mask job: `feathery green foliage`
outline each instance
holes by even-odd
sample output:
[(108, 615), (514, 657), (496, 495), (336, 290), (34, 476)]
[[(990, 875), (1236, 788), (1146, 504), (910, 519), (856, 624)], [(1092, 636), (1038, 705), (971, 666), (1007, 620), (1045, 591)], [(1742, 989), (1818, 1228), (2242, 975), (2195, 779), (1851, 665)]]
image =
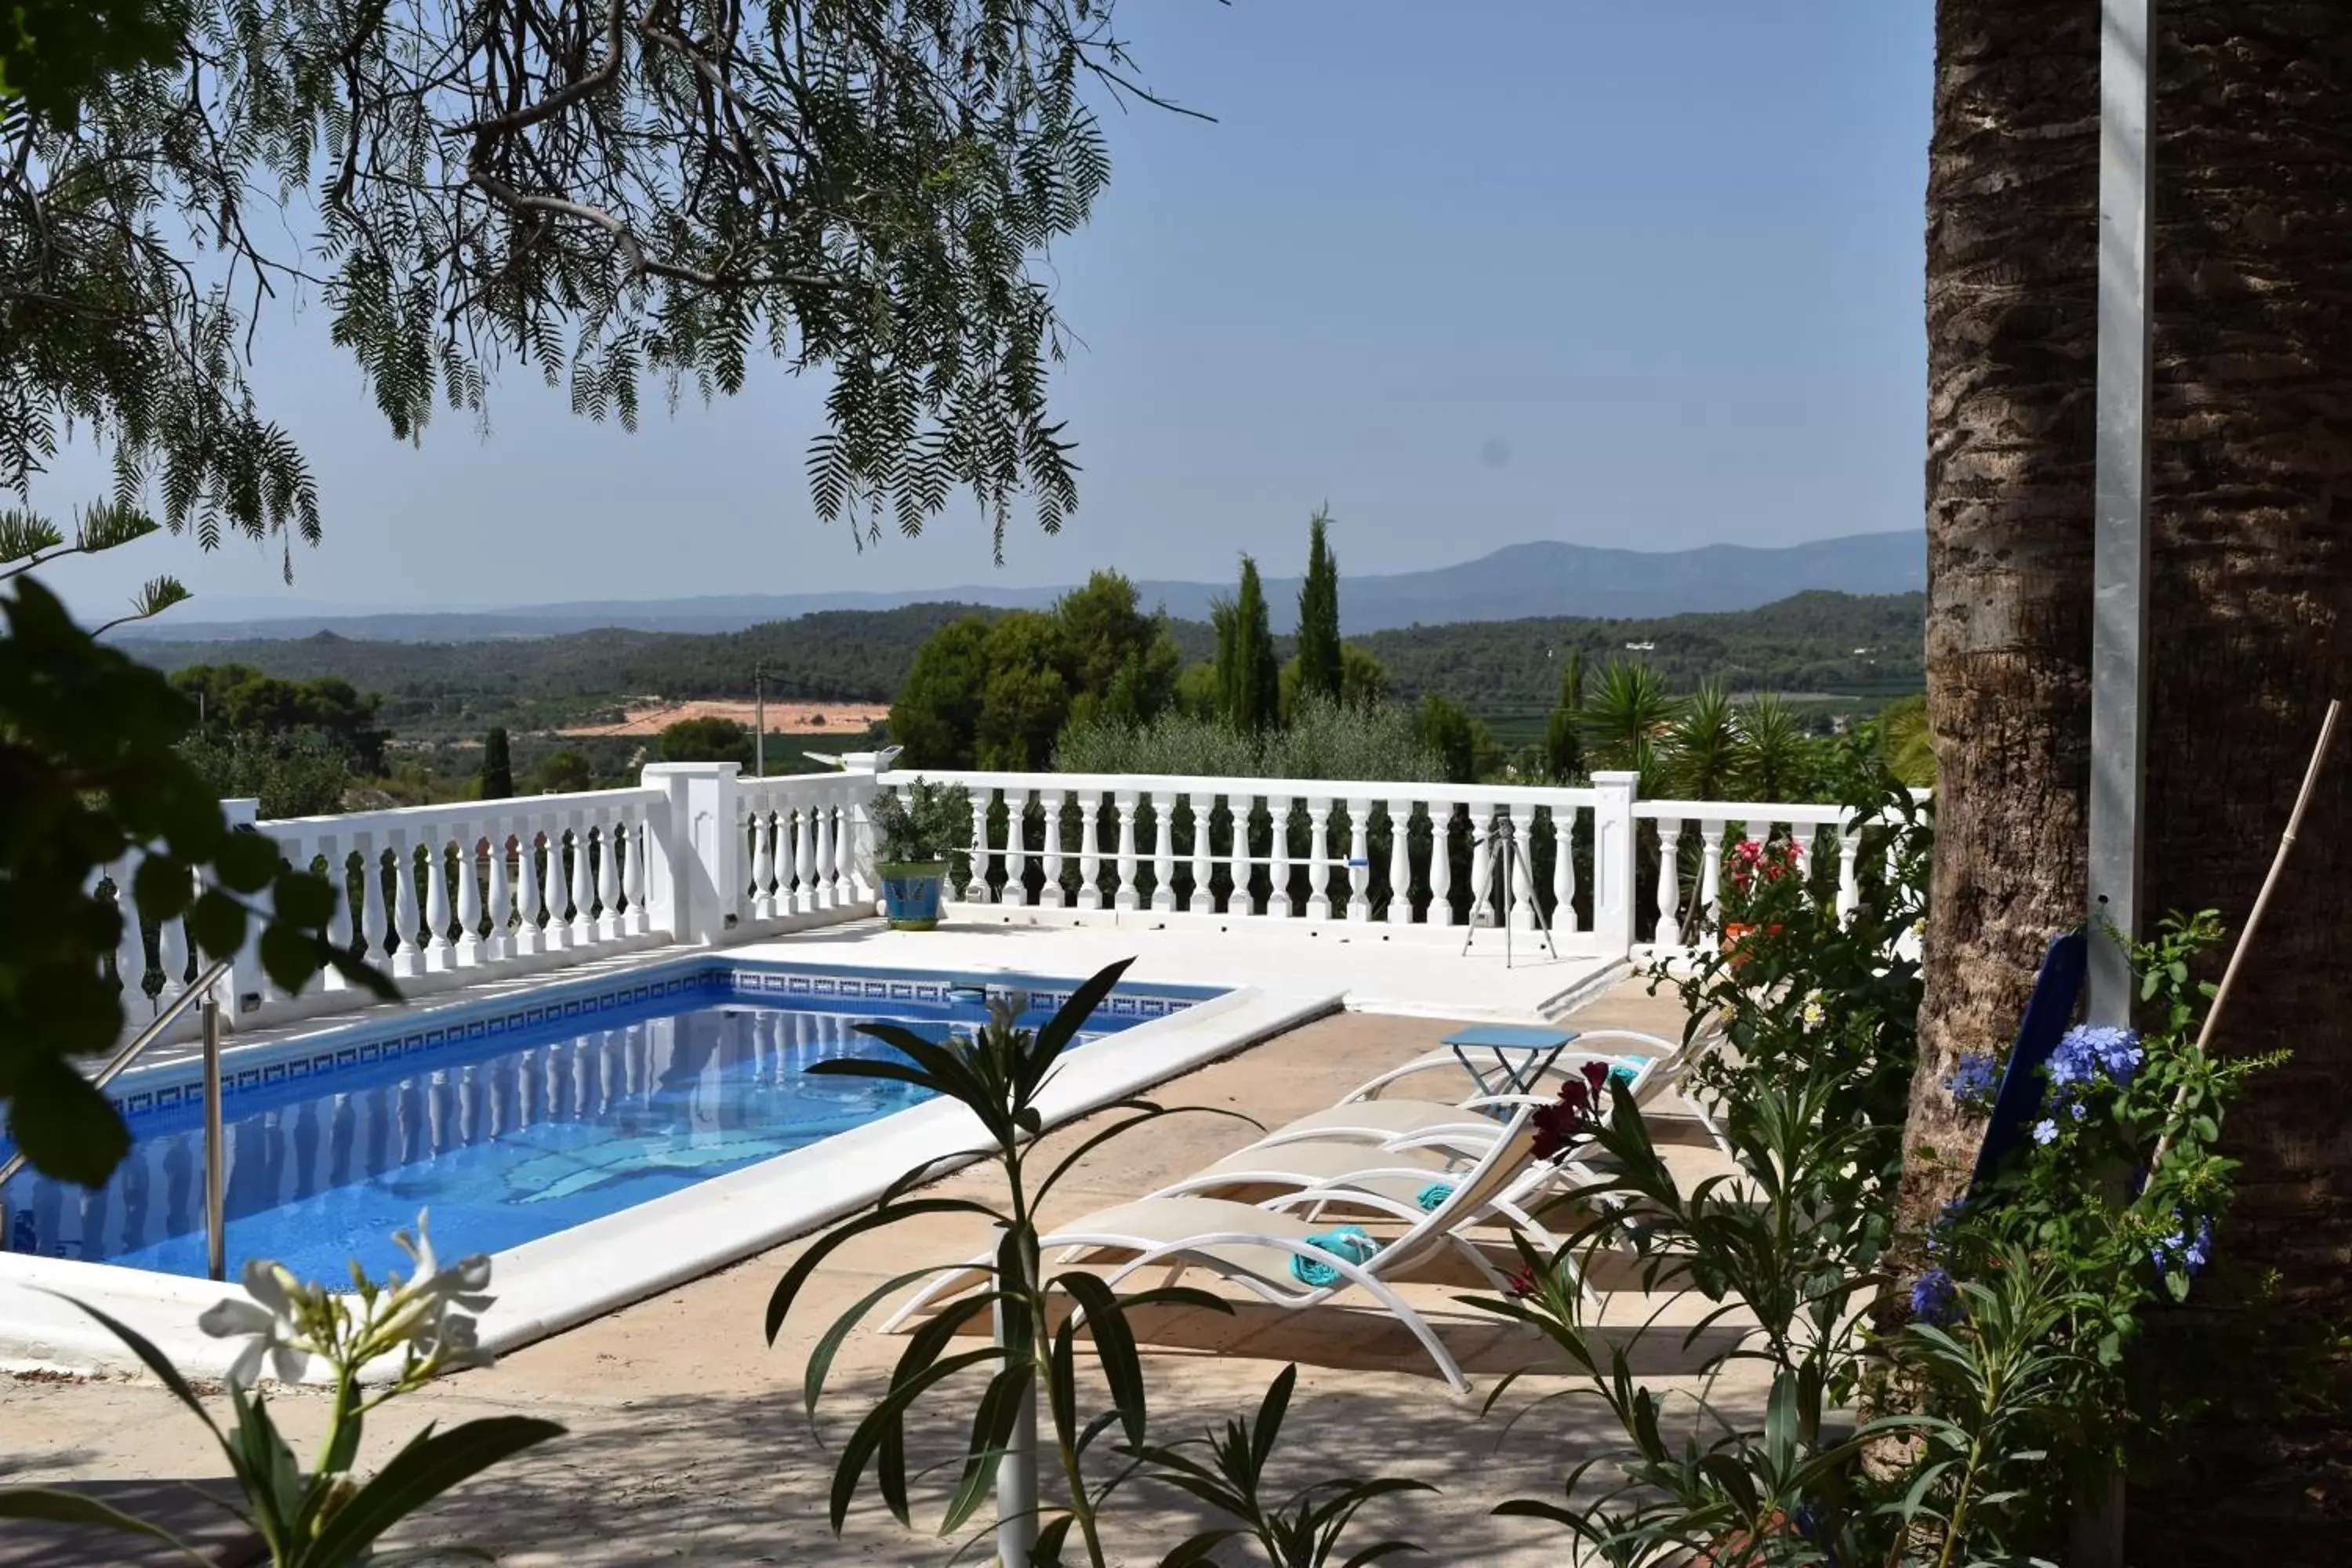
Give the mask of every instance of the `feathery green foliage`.
[(749, 770), (754, 755), (754, 739), (750, 729), (739, 721), (718, 715), (684, 719), (664, 728), (658, 739), (660, 760), (671, 763), (712, 762), (735, 762)]
[(1548, 721), (1544, 753), (1546, 766), (1552, 781), (1564, 784), (1579, 783), (1585, 772), (1583, 733), (1584, 677), (1581, 650), (1570, 648), (1565, 661), (1558, 700)]
[(1663, 679), (1649, 666), (1612, 658), (1602, 670), (1600, 686), (1584, 706), (1584, 732), (1593, 767), (1655, 773), (1659, 746), (1669, 727), (1680, 717), (1683, 703), (1669, 695)]
[[(913, 534), (960, 489), (976, 497), (1002, 544), (1013, 497), (1026, 490), (1048, 532), (1076, 502), (1071, 446), (1045, 403), (1064, 331), (1032, 260), (1086, 223), (1109, 171), (1090, 95), (1141, 96), (1107, 0), (859, 0), (786, 7), (678, 5), (659, 0), (463, 0), (425, 8), (299, 0), (113, 0), (102, 8), (16, 0), (33, 34), (9, 40), (0, 69), (45, 107), (79, 98), (79, 117), (0, 109), (0, 483), (22, 491), (71, 423), (110, 448), (124, 494), (153, 479), (173, 528), (315, 539), (317, 489), (294, 442), (257, 411), (243, 363), (255, 292), (312, 286), (394, 436), (415, 438), (441, 405), (479, 417), (491, 377), (510, 359), (566, 387), (575, 414), (635, 426), (648, 380), (670, 397), (739, 392), (757, 354), (831, 375), (825, 430), (811, 443), (807, 472), (817, 510), (870, 542), (887, 525)], [(177, 48), (155, 26), (173, 12), (185, 15)]]
[(1308, 560), (1299, 593), (1297, 642), (1300, 695), (1339, 700), (1343, 694), (1344, 661), (1339, 626), (1338, 563), (1327, 535), (1331, 520), (1327, 509), (1318, 508), (1311, 518)]

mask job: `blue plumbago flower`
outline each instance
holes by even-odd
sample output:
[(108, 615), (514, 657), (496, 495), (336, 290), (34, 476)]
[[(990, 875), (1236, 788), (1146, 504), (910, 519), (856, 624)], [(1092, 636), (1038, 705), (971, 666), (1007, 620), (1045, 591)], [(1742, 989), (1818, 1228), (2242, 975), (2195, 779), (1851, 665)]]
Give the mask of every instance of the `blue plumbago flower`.
[(1963, 1197), (1953, 1199), (1942, 1205), (1937, 1216), (1929, 1226), (1925, 1239), (1925, 1249), (1930, 1257), (1940, 1256), (1949, 1244), (1951, 1233), (1965, 1212), (1967, 1200)]
[(2045, 1146), (2054, 1142), (2058, 1136), (2059, 1130), (2055, 1121), (2045, 1119), (2035, 1124), (2032, 1131), (2032, 1135), (2037, 1143)]
[(1794, 1514), (1792, 1521), (1801, 1536), (1807, 1540), (1818, 1542), (1822, 1537), (1827, 1520), (1826, 1513), (1818, 1500), (1807, 1499), (1801, 1502)]
[(2186, 1219), (2176, 1211), (2175, 1228), (2161, 1238), (2152, 1255), (2159, 1273), (2167, 1272), (2169, 1264), (2177, 1262), (2186, 1274), (2193, 1276), (2210, 1260), (2212, 1235), (2210, 1220), (2201, 1222), (2194, 1237), (2188, 1235)]
[(1999, 1068), (1995, 1058), (1988, 1053), (1969, 1052), (1961, 1056), (1943, 1085), (1957, 1102), (1972, 1109), (1986, 1109), (1991, 1103), (1997, 1085)]
[(1932, 1324), (1941, 1323), (1949, 1317), (1956, 1294), (1956, 1286), (1952, 1276), (1944, 1268), (1939, 1267), (1927, 1269), (1915, 1283), (1910, 1297), (1913, 1315), (1920, 1321)]
[(2069, 1102), (2066, 1108), (2071, 1118), (2077, 1121), (2084, 1120), (2087, 1114), (2086, 1110), (2083, 1103), (2078, 1100)]
[(2138, 1033), (2126, 1026), (2075, 1026), (2064, 1035), (2051, 1058), (2046, 1069), (2050, 1083), (2063, 1089), (2075, 1086), (2089, 1086), (2103, 1078), (2120, 1087), (2126, 1085), (2146, 1057)]

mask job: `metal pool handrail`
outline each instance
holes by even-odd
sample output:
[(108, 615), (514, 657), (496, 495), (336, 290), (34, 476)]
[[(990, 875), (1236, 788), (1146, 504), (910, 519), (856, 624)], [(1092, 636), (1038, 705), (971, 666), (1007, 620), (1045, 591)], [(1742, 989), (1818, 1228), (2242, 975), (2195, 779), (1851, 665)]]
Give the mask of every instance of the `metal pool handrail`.
[[(225, 1278), (225, 1192), (222, 1143), (222, 1092), (220, 1072), (220, 1008), (215, 987), (232, 966), (232, 961), (225, 958), (211, 964), (92, 1077), (91, 1087), (101, 1089), (154, 1044), (192, 1003), (202, 1002), (204, 1078), (205, 1191), (209, 1278), (217, 1280)], [(0, 1164), (0, 1190), (27, 1163), (27, 1156), (20, 1151)], [(7, 1227), (5, 1197), (0, 1195), (0, 1250), (6, 1250)]]

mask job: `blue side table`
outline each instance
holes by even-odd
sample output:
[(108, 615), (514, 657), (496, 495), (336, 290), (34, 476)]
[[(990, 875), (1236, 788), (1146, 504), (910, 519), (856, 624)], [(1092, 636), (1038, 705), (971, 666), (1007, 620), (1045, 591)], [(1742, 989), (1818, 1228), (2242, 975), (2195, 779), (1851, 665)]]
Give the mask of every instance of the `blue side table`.
[[(1486, 1096), (1528, 1094), (1578, 1036), (1577, 1032), (1545, 1026), (1484, 1025), (1465, 1027), (1442, 1038)], [(1482, 1051), (1491, 1059), (1483, 1067), (1473, 1056)]]

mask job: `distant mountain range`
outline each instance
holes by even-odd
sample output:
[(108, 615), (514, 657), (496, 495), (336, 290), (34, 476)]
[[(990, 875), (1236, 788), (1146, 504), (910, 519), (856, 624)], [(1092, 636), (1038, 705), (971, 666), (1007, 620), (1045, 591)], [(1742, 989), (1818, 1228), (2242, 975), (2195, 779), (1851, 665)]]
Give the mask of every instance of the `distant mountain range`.
[[(1457, 565), (1413, 573), (1342, 575), (1342, 629), (1355, 635), (1414, 626), (1553, 616), (1644, 617), (1755, 608), (1812, 589), (1875, 595), (1916, 591), (1925, 587), (1925, 536), (1908, 531), (1851, 536), (1780, 548), (1714, 545), (1675, 552), (1646, 552), (1541, 541), (1514, 545)], [(882, 609), (947, 601), (1010, 608), (1044, 608), (1067, 589), (968, 585), (929, 590), (578, 602), (487, 609), (373, 613), (257, 600), (236, 602), (245, 618), (184, 622), (173, 617), (122, 629), (117, 637), (182, 641), (300, 638), (321, 633), (377, 641), (449, 643), (549, 637), (603, 628), (717, 634), (829, 610)], [(1233, 584), (1145, 581), (1137, 584), (1142, 600), (1182, 620), (1207, 620), (1213, 599), (1232, 594)], [(1276, 631), (1292, 630), (1298, 580), (1269, 579), (1265, 585)]]

